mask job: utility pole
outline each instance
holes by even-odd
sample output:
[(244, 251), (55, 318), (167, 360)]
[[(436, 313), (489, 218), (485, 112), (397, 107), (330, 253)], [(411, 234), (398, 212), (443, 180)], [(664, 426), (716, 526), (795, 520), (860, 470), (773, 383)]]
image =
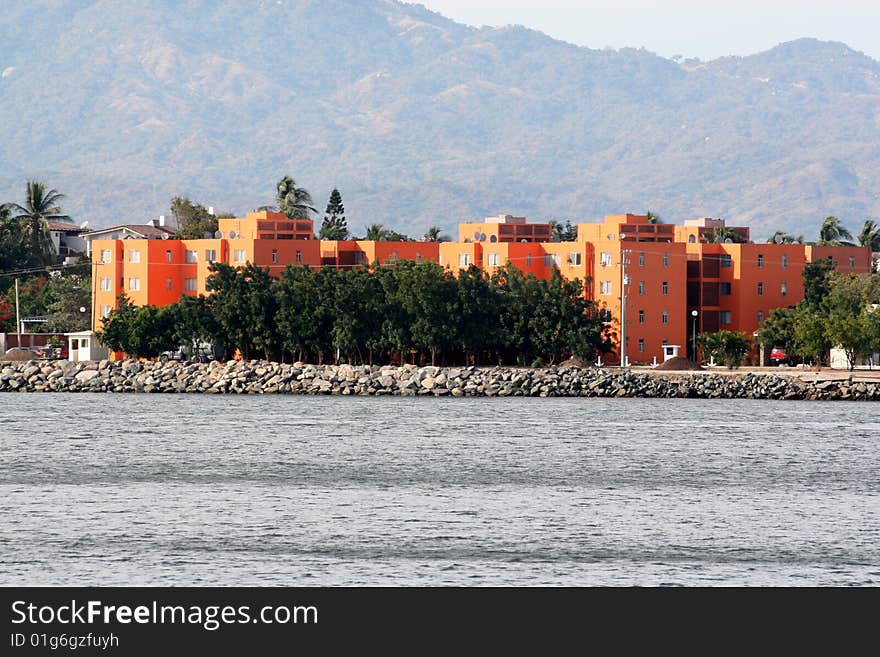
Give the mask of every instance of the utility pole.
[(16, 315), (17, 341), (17, 345), (18, 349), (21, 349), (21, 325), (19, 305), (19, 280), (17, 277), (15, 280), (15, 293)]
[(628, 263), (628, 257), (631, 251), (624, 248), (625, 233), (619, 233), (620, 245), (621, 286), (621, 337), (620, 360), (620, 367), (627, 367), (626, 342), (626, 287), (629, 281), (626, 271), (626, 267)]

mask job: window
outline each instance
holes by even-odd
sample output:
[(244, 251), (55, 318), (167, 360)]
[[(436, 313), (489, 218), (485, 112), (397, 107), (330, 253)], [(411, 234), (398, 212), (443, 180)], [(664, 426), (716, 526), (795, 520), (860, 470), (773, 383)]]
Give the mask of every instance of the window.
[(640, 252), (639, 255), (639, 266), (644, 268), (646, 260), (646, 255), (644, 252)]
[(459, 267), (465, 268), (469, 266), (470, 262), (470, 253), (461, 253), (459, 257)]
[(763, 323), (764, 319), (764, 315), (763, 311), (758, 311), (757, 314), (757, 321), (759, 325)]
[(526, 267), (531, 267), (532, 265), (532, 253), (531, 255), (530, 253), (526, 255)]
[(645, 350), (645, 340), (643, 339), (639, 339), (638, 342), (638, 351), (640, 352), (644, 352)]
[(758, 254), (757, 259), (757, 264), (758, 268), (763, 268), (764, 266), (764, 257), (762, 254)]
[(296, 251), (296, 262), (299, 264), (303, 263), (302, 262), (302, 251), (298, 251), (300, 250)]
[(391, 253), (389, 258), (389, 262), (396, 262), (398, 259), (398, 255), (396, 251), (395, 251)]
[(238, 263), (242, 263), (246, 262), (246, 254), (245, 249), (234, 249), (234, 262)]
[(109, 314), (111, 310), (111, 306), (109, 305), (102, 305), (100, 309), (101, 318), (106, 318)]
[(197, 291), (197, 278), (186, 278), (184, 281), (184, 289), (189, 292), (193, 292)]
[(215, 249), (205, 249), (205, 261), (210, 263), (211, 262), (215, 262), (217, 258)]
[(129, 291), (140, 291), (140, 278), (129, 278)]
[(662, 285), (662, 295), (665, 295), (664, 296), (668, 295), (669, 289), (668, 282), (663, 280)]
[(271, 253), (271, 262), (274, 263), (278, 263), (278, 251), (277, 249), (273, 249)]
[(854, 269), (855, 267), (855, 262), (856, 260), (854, 256), (850, 256), (849, 259), (849, 267), (850, 269)]
[(788, 264), (788, 259), (787, 255), (782, 255), (781, 258), (781, 264), (782, 268), (787, 268)]
[(81, 339), (80, 344), (80, 348), (84, 348), (84, 349), (89, 347), (89, 340), (87, 339)]
[(558, 267), (560, 263), (561, 259), (560, 254), (544, 254), (544, 267)]
[(173, 261), (172, 251), (170, 250), (166, 250), (166, 263), (172, 263)]
[(782, 296), (786, 296), (787, 294), (787, 282), (782, 282), (780, 288), (780, 292)]
[(611, 266), (613, 261), (612, 258), (612, 254), (607, 252), (602, 252), (600, 255), (600, 266)]
[(165, 286), (167, 291), (171, 291), (173, 288), (173, 282), (172, 278), (166, 278), (165, 282)]
[(662, 258), (664, 267), (668, 267), (669, 265), (669, 256), (668, 252), (664, 252)]
[(417, 252), (416, 255), (416, 260), (417, 262), (421, 262), (423, 258), (422, 254), (419, 252)]
[(720, 266), (723, 268), (728, 268), (732, 267), (732, 262), (730, 254), (722, 254), (720, 257)]
[(721, 282), (719, 291), (721, 296), (731, 296), (731, 282)]
[(639, 281), (638, 286), (638, 294), (642, 296), (645, 294), (645, 282), (643, 281)]
[(763, 296), (764, 290), (764, 286), (763, 282), (758, 282), (757, 285), (757, 295), (759, 296)]
[(111, 279), (108, 277), (105, 278), (103, 276), (100, 280), (100, 287), (101, 291), (111, 291)]
[(196, 250), (185, 250), (185, 263), (194, 263), (198, 262), (198, 256)]
[(639, 310), (638, 313), (638, 320), (639, 324), (644, 324), (645, 322), (645, 311), (643, 310)]
[(488, 262), (489, 266), (498, 266), (499, 259), (497, 253), (489, 253), (488, 256)]
[(668, 324), (669, 322), (669, 315), (668, 311), (663, 310), (661, 316), (661, 320), (663, 324)]
[(140, 263), (140, 251), (133, 249), (129, 251), (129, 263)]
[(600, 295), (612, 295), (612, 285), (611, 281), (600, 281)]
[(569, 255), (569, 264), (575, 266), (581, 265), (581, 252), (571, 252)]
[(112, 259), (112, 255), (111, 250), (107, 249), (101, 249), (101, 257), (100, 261), (103, 263), (109, 263)]
[(723, 325), (728, 325), (732, 324), (732, 315), (731, 311), (720, 311), (720, 323)]

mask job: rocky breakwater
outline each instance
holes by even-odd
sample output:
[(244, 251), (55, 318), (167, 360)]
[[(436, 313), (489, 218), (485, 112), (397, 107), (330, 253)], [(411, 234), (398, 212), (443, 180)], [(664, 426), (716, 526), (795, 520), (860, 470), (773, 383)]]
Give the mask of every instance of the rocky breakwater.
[(469, 367), (462, 368), (370, 366), (291, 364), (258, 361), (197, 364), (174, 361), (163, 363), (129, 360), (118, 362), (99, 362), (35, 361), (0, 363), (0, 392), (123, 392), (156, 393), (390, 395), (472, 397), (614, 397), (790, 399), (827, 400), (880, 400), (880, 383), (848, 379), (805, 381), (795, 377), (761, 373), (724, 374), (706, 373), (668, 373), (589, 368), (537, 369), (502, 367), (481, 368)]

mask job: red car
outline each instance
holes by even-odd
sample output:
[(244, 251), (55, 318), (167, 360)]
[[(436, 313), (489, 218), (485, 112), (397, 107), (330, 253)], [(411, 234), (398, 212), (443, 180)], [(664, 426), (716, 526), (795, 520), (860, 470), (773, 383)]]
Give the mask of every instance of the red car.
[(772, 364), (776, 365), (780, 365), (785, 363), (788, 361), (788, 357), (783, 347), (772, 347), (770, 354), (770, 360)]

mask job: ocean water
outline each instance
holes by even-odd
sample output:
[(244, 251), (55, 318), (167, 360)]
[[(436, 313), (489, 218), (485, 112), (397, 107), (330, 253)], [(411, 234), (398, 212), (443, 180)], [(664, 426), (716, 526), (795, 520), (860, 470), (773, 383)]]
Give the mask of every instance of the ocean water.
[(0, 401), (0, 585), (880, 585), (880, 412), (873, 404), (731, 400), (354, 398), (344, 397), (67, 394), (5, 394)]

